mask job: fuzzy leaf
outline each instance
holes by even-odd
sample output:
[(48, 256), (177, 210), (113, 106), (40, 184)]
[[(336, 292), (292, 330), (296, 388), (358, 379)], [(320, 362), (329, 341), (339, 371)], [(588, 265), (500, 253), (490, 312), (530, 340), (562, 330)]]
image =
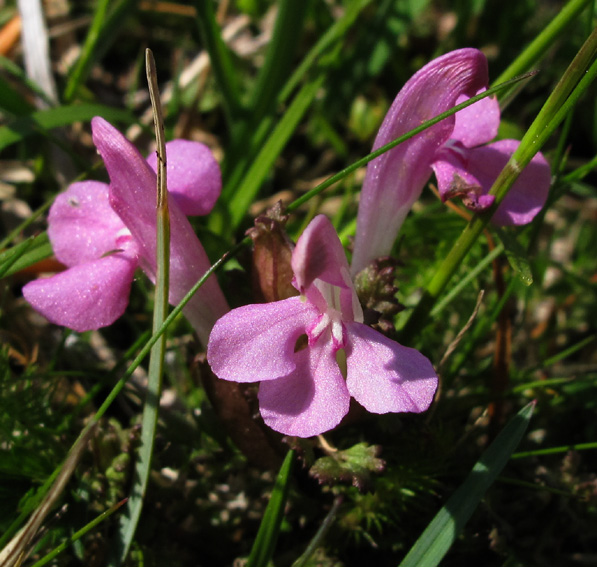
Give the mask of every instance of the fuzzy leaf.
[(372, 473), (381, 473), (385, 467), (385, 462), (378, 458), (381, 448), (375, 445), (371, 447), (365, 443), (360, 443), (346, 450), (336, 452), (317, 460), (310, 470), (310, 475), (317, 479), (321, 484), (326, 483), (333, 484), (341, 482), (349, 482), (361, 491), (365, 490), (369, 482)]

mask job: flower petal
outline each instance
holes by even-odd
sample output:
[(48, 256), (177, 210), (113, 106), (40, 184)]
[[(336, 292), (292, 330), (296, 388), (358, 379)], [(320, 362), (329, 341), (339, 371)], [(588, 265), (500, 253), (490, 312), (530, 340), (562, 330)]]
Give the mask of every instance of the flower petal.
[[(360, 200), (352, 265), (353, 275), (367, 266), (374, 258), (389, 254), (399, 229), (412, 205), (419, 196), (431, 173), (431, 164), (438, 148), (449, 139), (456, 119), (452, 116), (435, 125), (372, 161), (368, 166)], [(460, 94), (471, 96), (488, 85), (487, 64), (484, 54), (475, 49), (468, 48), (454, 51), (432, 61), (421, 69), (409, 80), (398, 94), (383, 122), (373, 146), (375, 150), (439, 114), (453, 107)]]
[[(212, 153), (207, 146), (198, 142), (183, 140), (174, 140), (166, 143), (167, 163), (167, 178), (168, 190), (173, 196), (179, 207), (185, 215), (206, 215), (212, 210), (221, 192), (222, 185), (220, 168)], [(153, 170), (157, 173), (157, 153), (152, 153), (146, 160)]]
[(218, 320), (213, 328), (208, 342), (207, 357), (213, 372), (220, 378), (240, 382), (252, 382), (275, 379), (288, 374), (295, 369), (294, 349), (297, 339), (304, 333), (306, 327), (312, 319), (318, 316), (318, 312), (309, 302), (303, 302), (298, 296), (277, 302), (264, 304), (252, 304), (234, 309)]
[(73, 266), (98, 259), (104, 254), (120, 247), (117, 241), (126, 228), (122, 221), (110, 206), (108, 199), (108, 185), (95, 181), (84, 181), (71, 184), (66, 191), (57, 196), (50, 210), (48, 218), (48, 233), (54, 253), (59, 261), (68, 266)]
[(323, 314), (330, 307), (342, 312), (344, 320), (363, 320), (363, 313), (351, 280), (348, 264), (343, 247), (332, 224), (325, 215), (318, 215), (309, 224), (299, 239), (292, 254), (291, 264), (294, 274), (294, 284)]
[(31, 305), (53, 323), (73, 329), (79, 332), (95, 329), (109, 325), (122, 315), (127, 305), (134, 273), (137, 265), (135, 257), (126, 252), (119, 252), (91, 262), (80, 264), (47, 279), (39, 279), (29, 283), (23, 287), (23, 295)]
[(361, 323), (351, 323), (346, 325), (349, 336), (348, 344), (346, 348), (347, 364), (347, 386), (351, 395), (371, 413), (402, 412), (421, 412), (426, 410), (432, 402), (438, 383), (438, 378), (429, 360), (415, 349), (405, 347), (389, 339), (380, 333)]
[[(121, 133), (102, 118), (96, 117), (92, 121), (93, 140), (103, 158), (110, 177), (110, 203), (127, 227), (139, 245), (141, 265), (151, 279), (155, 281), (156, 261), (156, 175), (134, 146)], [(170, 289), (169, 300), (171, 304), (177, 304), (210, 267), (210, 261), (186, 217), (173, 200), (169, 198), (171, 248), (170, 253)], [(184, 313), (197, 332), (202, 343), (206, 345), (212, 325), (229, 309), (215, 277), (212, 275), (192, 298), (184, 309)]]
[[(550, 166), (542, 154), (538, 152), (522, 172), (492, 218), (493, 223), (499, 225), (521, 225), (529, 223), (541, 209), (545, 203), (548, 195), (551, 179)], [(499, 174), (519, 145), (517, 140), (501, 140), (486, 146), (466, 150), (467, 154), (466, 169), (470, 175), (474, 176), (482, 188), (482, 194), (486, 195)]]
[(451, 139), (437, 154), (437, 159), (432, 165), (437, 181), (439, 193), (443, 202), (456, 197), (462, 198), (464, 204), (470, 209), (476, 211), (484, 210), (493, 204), (495, 197), (485, 194), (481, 183), (468, 169), (470, 150), (464, 148), (458, 143), (451, 144)]
[[(494, 139), (497, 135), (500, 122), (500, 110), (497, 98), (493, 97), (487, 97), (460, 111), (455, 114), (455, 126), (450, 138), (461, 142), (465, 147), (470, 148), (489, 142)], [(470, 97), (462, 95), (456, 101), (457, 105), (469, 99)], [(486, 90), (482, 88), (477, 94)]]
[(349, 409), (350, 397), (336, 360), (332, 342), (321, 339), (314, 346), (295, 353), (296, 370), (290, 375), (260, 384), (258, 397), (260, 405), (260, 412), (266, 424), (275, 430), (285, 434), (306, 438), (326, 432), (338, 425)]

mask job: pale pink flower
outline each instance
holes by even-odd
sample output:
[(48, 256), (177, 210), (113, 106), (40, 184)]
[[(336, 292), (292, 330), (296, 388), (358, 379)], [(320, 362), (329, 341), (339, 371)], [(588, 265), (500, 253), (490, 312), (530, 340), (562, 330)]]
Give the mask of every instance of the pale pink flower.
[[(483, 210), (493, 203), (494, 198), (486, 194), (519, 143), (513, 140), (503, 140), (483, 146), (496, 136), (501, 116), (496, 99), (486, 98), (429, 128), (369, 163), (361, 194), (351, 270), (353, 275), (363, 269), (375, 258), (389, 255), (402, 223), (435, 169), (442, 200), (458, 195), (463, 197), (464, 203), (473, 210)], [(451, 52), (430, 62), (409, 79), (396, 97), (381, 126), (373, 146), (375, 150), (487, 88), (488, 81), (487, 60), (477, 49), (467, 48)], [(518, 179), (492, 218), (497, 224), (524, 224), (530, 222), (545, 203), (550, 185), (550, 168), (543, 156), (538, 153)]]
[[(389, 412), (421, 412), (429, 407), (437, 386), (437, 376), (429, 360), (416, 350), (399, 345), (363, 323), (363, 313), (351, 281), (348, 264), (341, 244), (329, 220), (320, 214), (309, 225), (299, 239), (292, 255), (293, 284), (302, 295), (271, 303), (248, 305), (230, 311), (216, 323), (210, 336), (207, 356), (213, 371), (219, 378), (240, 382), (260, 382), (258, 395), (261, 414), (266, 424), (284, 434), (305, 437), (316, 435), (334, 428), (348, 412), (351, 396), (370, 412), (381, 414)], [(302, 335), (307, 335), (307, 345), (302, 350), (297, 342)]]
[[(55, 200), (48, 217), (48, 233), (55, 255), (68, 269), (52, 277), (29, 282), (23, 289), (23, 294), (33, 307), (54, 323), (68, 327), (80, 332), (109, 325), (122, 315), (126, 307), (135, 270), (139, 266), (155, 282), (156, 264), (156, 156), (145, 159), (121, 133), (102, 118), (97, 117), (92, 120), (93, 140), (103, 158), (110, 177), (110, 185), (95, 181), (75, 182)], [(210, 266), (208, 257), (184, 214), (208, 214), (222, 190), (219, 167), (208, 148), (199, 143), (181, 140), (167, 143), (167, 174), (171, 230), (170, 303), (177, 304)], [(216, 319), (229, 309), (216, 279), (212, 275), (185, 307), (184, 312), (205, 344)]]

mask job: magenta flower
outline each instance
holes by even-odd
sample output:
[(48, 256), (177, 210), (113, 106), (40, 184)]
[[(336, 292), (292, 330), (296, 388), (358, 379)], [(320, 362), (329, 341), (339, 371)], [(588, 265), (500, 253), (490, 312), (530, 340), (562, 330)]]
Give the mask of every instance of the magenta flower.
[[(156, 264), (156, 155), (146, 161), (132, 144), (117, 130), (102, 118), (97, 117), (92, 120), (93, 140), (103, 158), (110, 177), (110, 185), (95, 181), (76, 182), (57, 197), (49, 212), (48, 233), (55, 255), (69, 269), (52, 277), (31, 282), (24, 286), (23, 293), (29, 303), (51, 321), (80, 332), (109, 325), (122, 315), (126, 307), (135, 270), (139, 266), (155, 282)], [(170, 303), (177, 304), (209, 267), (210, 263), (185, 214), (206, 214), (211, 210), (221, 190), (220, 168), (208, 148), (199, 143), (181, 140), (167, 143), (167, 169), (171, 226)], [(228, 308), (216, 279), (212, 276), (185, 307), (185, 314), (205, 345), (212, 325)]]
[[(353, 275), (363, 269), (375, 258), (389, 254), (403, 221), (434, 170), (443, 200), (456, 196), (463, 197), (464, 204), (473, 210), (483, 210), (493, 203), (494, 197), (486, 194), (519, 143), (513, 140), (503, 140), (483, 146), (496, 136), (501, 116), (496, 99), (486, 98), (435, 125), (369, 163), (360, 199), (352, 265)], [(373, 146), (375, 150), (468, 98), (486, 89), (488, 82), (487, 60), (479, 50), (468, 48), (451, 52), (432, 61), (417, 72), (401, 89), (383, 121)], [(524, 224), (530, 222), (545, 203), (551, 179), (549, 166), (541, 154), (537, 154), (518, 179), (491, 219), (498, 224)]]
[[(351, 396), (369, 411), (375, 413), (400, 412), (421, 412), (429, 407), (437, 386), (437, 377), (429, 360), (416, 350), (402, 346), (363, 324), (363, 313), (350, 278), (348, 264), (339, 240), (329, 220), (320, 214), (309, 225), (299, 239), (292, 255), (293, 284), (302, 295), (272, 303), (249, 305), (232, 310), (217, 322), (210, 335), (207, 357), (213, 371), (219, 378), (240, 382), (261, 382), (258, 395), (261, 414), (266, 424), (283, 434), (307, 437), (322, 433), (335, 427), (347, 413)], [(297, 340), (304, 334), (307, 338), (307, 346), (299, 350)], [(340, 368), (344, 366), (342, 351), (345, 357), (345, 372)]]

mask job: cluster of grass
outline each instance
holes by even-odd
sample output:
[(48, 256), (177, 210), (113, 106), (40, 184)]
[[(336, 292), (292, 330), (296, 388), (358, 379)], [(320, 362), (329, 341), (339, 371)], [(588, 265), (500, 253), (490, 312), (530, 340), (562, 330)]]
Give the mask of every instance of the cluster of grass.
[[(0, 62), (0, 180), (3, 240), (0, 255), (0, 550), (0, 564), (118, 565), (128, 549), (126, 565), (231, 565), (236, 559), (253, 566), (278, 565), (428, 565), (562, 565), (591, 564), (597, 556), (597, 395), (596, 221), (597, 217), (597, 112), (594, 87), (576, 83), (594, 75), (595, 38), (557, 86), (595, 25), (591, 2), (410, 2), (395, 0), (141, 2), (94, 0), (45, 14), (51, 35), (51, 66), (58, 98), (39, 108), (40, 87), (26, 77), (20, 43), (8, 34), (18, 16), (16, 1), (0, 6), (0, 38), (8, 38)], [(145, 154), (154, 147), (149, 98), (145, 81), (145, 47), (154, 52), (163, 101), (166, 138), (188, 138), (207, 142), (221, 162), (224, 190), (214, 212), (193, 223), (213, 263), (242, 240), (253, 219), (281, 199), (291, 212), (286, 230), (295, 239), (318, 211), (328, 215), (349, 248), (365, 166), (353, 168), (322, 189), (321, 182), (365, 157), (387, 108), (405, 81), (427, 61), (454, 48), (478, 47), (487, 54), (494, 85), (536, 68), (537, 75), (497, 94), (504, 110), (500, 136), (522, 138), (533, 123), (533, 136), (522, 150), (540, 142), (555, 175), (547, 206), (529, 226), (499, 231), (444, 205), (428, 190), (408, 217), (397, 243), (399, 301), (406, 307), (395, 319), (401, 341), (430, 357), (441, 377), (441, 395), (428, 414), (359, 417), (318, 440), (280, 440), (253, 423), (254, 393), (236, 403), (217, 390), (186, 320), (176, 316), (151, 356), (164, 356), (163, 400), (152, 441), (146, 495), (138, 496), (144, 481), (135, 467), (148, 429), (142, 409), (153, 371), (148, 361), (152, 309), (160, 301), (151, 284), (139, 274), (125, 316), (106, 329), (80, 334), (48, 324), (19, 295), (24, 282), (54, 269), (43, 217), (54, 197), (75, 179), (108, 179), (89, 137), (89, 119), (100, 114), (127, 133)], [(246, 244), (216, 273), (232, 307), (251, 302), (250, 247)], [(15, 533), (42, 509), (46, 511), (24, 546), (26, 555), (11, 562)], [(224, 418), (223, 402), (254, 424), (250, 427)], [(137, 526), (130, 502), (143, 503)], [(454, 352), (443, 357), (463, 328)]]

